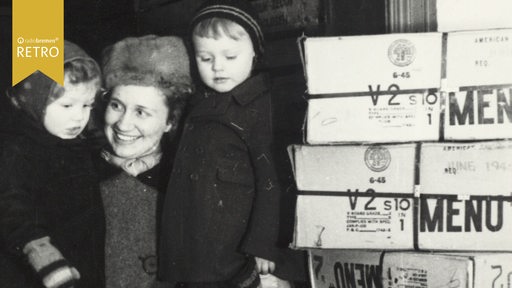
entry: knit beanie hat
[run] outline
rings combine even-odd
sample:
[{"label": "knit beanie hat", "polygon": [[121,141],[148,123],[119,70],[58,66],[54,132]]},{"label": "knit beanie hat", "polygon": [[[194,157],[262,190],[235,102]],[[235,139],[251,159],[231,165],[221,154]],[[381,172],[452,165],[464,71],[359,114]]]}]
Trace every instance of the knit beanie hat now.
[{"label": "knit beanie hat", "polygon": [[[11,88],[7,90],[7,95],[15,106],[21,110],[34,120],[42,123],[46,107],[56,99],[52,97],[52,93],[59,84],[41,72],[40,71],[36,71]],[[96,61],[89,56],[84,50],[77,45],[69,41],[65,40],[64,43],[64,64],[79,59],[90,61],[96,66],[99,72],[99,66]]]},{"label": "knit beanie hat", "polygon": [[242,26],[248,33],[252,41],[255,51],[258,56],[262,55],[264,51],[264,37],[261,28],[258,23],[258,18],[257,14],[249,2],[245,0],[208,0],[202,4],[191,21],[190,26],[190,31],[192,31],[197,24],[203,20],[210,18],[226,18]]},{"label": "knit beanie hat", "polygon": [[172,36],[159,37],[154,35],[148,35],[141,37],[129,37],[122,40],[107,48],[103,52],[103,60],[102,64],[104,76],[105,89],[111,89],[119,85],[127,85],[150,86],[158,88],[166,95],[172,95],[172,92],[176,90],[176,86],[192,88],[192,80],[190,74],[190,67],[188,53],[182,39],[178,37]]}]

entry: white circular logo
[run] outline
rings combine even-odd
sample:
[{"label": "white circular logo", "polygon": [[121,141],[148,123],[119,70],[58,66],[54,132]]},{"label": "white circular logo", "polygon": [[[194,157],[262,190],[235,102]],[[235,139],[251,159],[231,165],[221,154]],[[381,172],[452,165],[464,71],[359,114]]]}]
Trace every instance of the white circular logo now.
[{"label": "white circular logo", "polygon": [[385,170],[389,167],[391,160],[391,155],[388,149],[384,147],[378,146],[371,146],[366,149],[365,155],[365,162],[367,167],[371,170],[375,172],[381,172]]},{"label": "white circular logo", "polygon": [[414,61],[416,54],[416,50],[413,43],[406,39],[399,39],[392,42],[388,49],[388,57],[393,64],[397,66],[402,67],[410,65]]}]

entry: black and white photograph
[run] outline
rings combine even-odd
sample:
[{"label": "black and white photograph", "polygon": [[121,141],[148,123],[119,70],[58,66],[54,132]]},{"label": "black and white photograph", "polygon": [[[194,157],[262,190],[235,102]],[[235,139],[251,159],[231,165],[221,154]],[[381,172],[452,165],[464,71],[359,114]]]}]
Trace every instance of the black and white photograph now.
[{"label": "black and white photograph", "polygon": [[[512,0],[37,0],[2,0],[0,7],[0,195],[0,288],[457,288],[512,287]],[[56,23],[56,34],[29,34]],[[19,71],[30,60],[37,64],[20,78]],[[56,62],[63,79],[51,73]]]}]

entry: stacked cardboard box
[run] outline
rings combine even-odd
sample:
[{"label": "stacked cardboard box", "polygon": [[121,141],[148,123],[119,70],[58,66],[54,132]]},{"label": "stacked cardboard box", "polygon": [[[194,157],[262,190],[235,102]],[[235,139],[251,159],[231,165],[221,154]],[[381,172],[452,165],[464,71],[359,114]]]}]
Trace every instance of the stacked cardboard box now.
[{"label": "stacked cardboard box", "polygon": [[305,58],[305,67],[309,96],[307,117],[306,142],[310,144],[328,144],[345,142],[393,142],[439,140],[439,120],[442,44],[442,33],[423,33],[421,34],[397,34],[366,36],[308,38],[304,40]]},{"label": "stacked cardboard box", "polygon": [[[450,287],[456,283],[462,287],[485,287],[498,283],[509,283],[507,277],[496,274],[511,272],[512,253],[492,253],[496,251],[512,251],[512,242],[507,241],[512,233],[512,183],[509,179],[512,168],[512,142],[503,139],[512,138],[512,77],[508,70],[512,65],[512,29],[467,32],[406,34],[318,38],[304,39],[304,57],[309,96],[305,138],[307,145],[296,145],[289,147],[299,191],[294,242],[296,248],[310,250],[311,277],[315,287]],[[400,252],[406,250],[436,250],[434,254],[422,252]],[[375,271],[379,271],[381,282],[377,285],[374,280]],[[445,142],[459,139],[464,142]],[[355,250],[351,249],[371,249],[376,251]],[[328,267],[324,274],[321,267]]]},{"label": "stacked cardboard box", "polygon": [[[444,41],[441,33],[399,34],[368,36],[306,38],[304,42],[305,53],[304,57],[309,96],[306,129],[306,142],[313,145],[355,142],[395,142],[451,140],[478,140],[512,138],[512,77],[509,71],[512,66],[512,28],[491,30],[446,33]],[[356,58],[353,51],[358,51]]]},{"label": "stacked cardboard box", "polygon": [[445,99],[444,138],[448,140],[468,140],[512,138],[512,74],[510,70],[512,66],[512,29],[498,29],[492,30],[447,33],[446,67],[446,77],[443,84],[443,95]]},{"label": "stacked cardboard box", "polygon": [[301,248],[400,249],[512,251],[512,242],[507,241],[512,233],[512,207],[510,203],[512,187],[510,176],[512,169],[512,141],[491,141],[487,142],[403,144],[388,145],[292,146],[296,182],[300,193],[298,198],[294,246]]},{"label": "stacked cardboard box", "polygon": [[430,287],[460,287],[471,288],[494,287],[509,287],[512,283],[511,275],[512,267],[512,253],[438,252],[434,253],[420,252],[355,250],[329,250],[315,249],[309,251],[309,263],[313,288],[352,287],[379,288],[386,287],[390,288],[401,287],[421,288]]},{"label": "stacked cardboard box", "polygon": [[294,246],[302,248],[395,249],[413,249],[413,201],[415,170],[415,144],[402,144],[404,145],[356,146],[294,146],[294,158],[297,187],[301,191],[297,201]]}]

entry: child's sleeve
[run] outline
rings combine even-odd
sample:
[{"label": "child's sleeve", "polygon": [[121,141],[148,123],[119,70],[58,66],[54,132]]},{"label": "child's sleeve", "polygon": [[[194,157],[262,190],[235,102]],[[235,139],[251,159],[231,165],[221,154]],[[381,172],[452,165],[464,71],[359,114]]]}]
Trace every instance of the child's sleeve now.
[{"label": "child's sleeve", "polygon": [[279,213],[281,190],[279,183],[274,160],[271,111],[270,102],[268,102],[268,107],[264,107],[263,111],[258,118],[251,134],[248,139],[248,147],[253,167],[253,171],[255,179],[255,196],[249,225],[243,245],[244,252],[267,260],[276,261],[278,257],[279,253],[277,242],[279,231]]},{"label": "child's sleeve", "polygon": [[0,244],[4,246],[2,250],[6,251],[26,260],[40,278],[44,286],[48,288],[67,287],[72,287],[75,281],[80,278],[79,272],[65,259],[61,253],[50,241],[49,233],[45,228],[45,220],[43,214],[35,208],[32,190],[38,188],[28,184],[37,180],[32,172],[31,162],[16,144],[10,143],[1,148],[0,172]]},{"label": "child's sleeve", "polygon": [[279,208],[280,188],[273,165],[273,156],[269,146],[253,146],[250,150],[253,161],[256,185],[256,191],[248,230],[246,235],[244,248],[246,252],[252,255],[269,260],[275,261],[277,254],[277,241],[279,229]]},{"label": "child's sleeve", "polygon": [[29,191],[28,185],[29,181],[34,181],[33,177],[30,173],[30,163],[23,156],[19,148],[14,145],[5,145],[1,151],[0,166],[0,233],[1,243],[7,251],[23,256],[23,247],[30,241],[41,238],[49,235],[44,228],[44,219],[34,207],[33,197]]}]

